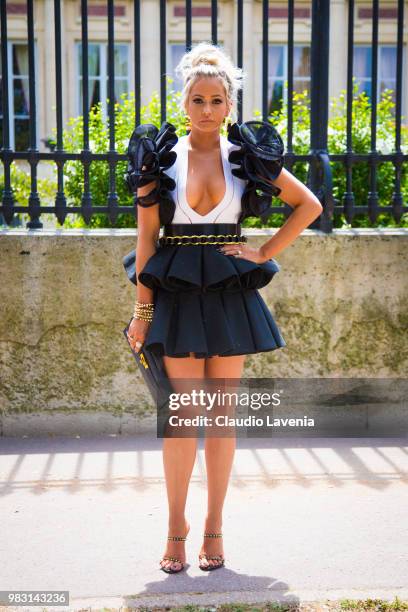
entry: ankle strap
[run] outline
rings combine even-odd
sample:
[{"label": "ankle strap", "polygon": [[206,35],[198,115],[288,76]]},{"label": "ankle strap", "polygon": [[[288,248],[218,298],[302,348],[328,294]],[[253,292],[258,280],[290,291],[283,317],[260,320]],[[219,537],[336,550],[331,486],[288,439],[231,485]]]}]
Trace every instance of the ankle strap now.
[{"label": "ankle strap", "polygon": [[187,538],[186,537],[176,536],[168,536],[168,538],[166,539],[173,541],[186,541]]},{"label": "ankle strap", "polygon": [[223,534],[221,533],[204,533],[204,537],[208,537],[217,538],[222,537]]}]

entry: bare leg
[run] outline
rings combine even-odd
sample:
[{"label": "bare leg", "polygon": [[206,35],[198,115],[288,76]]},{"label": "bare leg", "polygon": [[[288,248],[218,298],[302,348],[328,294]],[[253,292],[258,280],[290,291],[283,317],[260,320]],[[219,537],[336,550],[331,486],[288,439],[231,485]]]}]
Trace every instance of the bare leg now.
[{"label": "bare leg", "polygon": [[[195,461],[197,445],[197,438],[173,437],[163,439],[163,461],[169,510],[168,529],[168,535],[175,536],[186,536],[189,530],[189,525],[185,517],[185,509],[189,484]],[[172,384],[175,391],[179,392],[184,391],[188,393],[184,381],[180,381],[179,387],[174,379],[181,378],[204,378],[205,364],[205,359],[196,359],[191,352],[189,358],[175,358],[164,356],[163,358],[167,374],[172,380]],[[184,541],[168,541],[164,556],[174,556],[185,562]],[[180,569],[180,563],[164,560],[160,564],[165,567],[175,569]]]},{"label": "bare leg", "polygon": [[[216,533],[222,533],[222,512],[235,452],[236,442],[235,437],[205,437],[205,453],[208,487],[208,501],[207,514],[205,522],[205,532]],[[206,378],[241,378],[245,359],[245,355],[222,357],[217,356],[206,359],[205,374]],[[222,538],[204,538],[200,553],[205,553],[210,556],[219,555],[224,557],[223,543]],[[201,565],[219,565],[220,561],[201,559]]]}]

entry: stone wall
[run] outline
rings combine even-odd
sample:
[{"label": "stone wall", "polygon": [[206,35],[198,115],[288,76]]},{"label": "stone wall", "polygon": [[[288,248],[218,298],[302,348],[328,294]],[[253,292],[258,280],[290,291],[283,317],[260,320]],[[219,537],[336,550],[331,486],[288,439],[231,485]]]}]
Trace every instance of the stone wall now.
[{"label": "stone wall", "polygon": [[[136,233],[132,230],[72,230],[42,231],[0,230],[1,302],[0,335],[0,399],[2,416],[50,411],[87,411],[114,414],[151,412],[153,406],[122,332],[133,311],[135,289],[125,276],[121,258],[134,247]],[[247,356],[243,376],[248,377],[406,377],[408,370],[408,230],[336,230],[330,236],[314,230],[307,230],[276,258],[282,269],[262,292],[281,330],[288,347],[276,351]],[[252,244],[262,245],[274,230],[245,230]]]}]

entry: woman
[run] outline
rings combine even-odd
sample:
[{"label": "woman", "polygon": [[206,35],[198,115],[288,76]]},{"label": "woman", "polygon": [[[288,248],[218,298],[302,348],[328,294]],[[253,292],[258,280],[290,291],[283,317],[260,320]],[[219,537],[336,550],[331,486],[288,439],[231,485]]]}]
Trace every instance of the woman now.
[{"label": "woman", "polygon": [[[323,211],[320,202],[309,189],[283,168],[283,149],[279,135],[268,123],[248,122],[241,133],[236,123],[228,127],[228,139],[220,134],[221,125],[233,115],[243,73],[219,47],[201,42],[183,56],[176,71],[184,78],[183,106],[190,123],[188,135],[176,138],[173,125],[165,122],[159,133],[147,125],[137,127],[130,141],[139,145],[135,155],[128,174],[128,185],[138,187],[136,196],[138,229],[134,282],[138,281],[135,315],[128,329],[129,342],[137,352],[143,344],[162,357],[170,379],[241,378],[246,354],[277,349],[286,346],[277,326],[258,291],[269,282],[280,266],[271,258],[290,244]],[[169,509],[168,540],[160,566],[163,571],[173,573],[182,571],[185,561],[184,543],[190,528],[185,512],[188,487],[196,456],[197,438],[165,438],[163,442],[163,458]],[[235,450],[235,437],[205,437],[205,452],[208,486],[208,504],[202,545],[199,554],[199,568],[205,571],[217,569],[225,564],[222,538],[222,512]],[[272,194],[277,195],[295,210],[275,235],[259,248],[250,246],[240,234],[240,222],[248,216],[268,217]],[[165,226],[164,238],[156,249],[161,224]],[[144,163],[139,173],[130,171],[142,158]],[[160,168],[154,165],[154,157],[161,148]]]}]

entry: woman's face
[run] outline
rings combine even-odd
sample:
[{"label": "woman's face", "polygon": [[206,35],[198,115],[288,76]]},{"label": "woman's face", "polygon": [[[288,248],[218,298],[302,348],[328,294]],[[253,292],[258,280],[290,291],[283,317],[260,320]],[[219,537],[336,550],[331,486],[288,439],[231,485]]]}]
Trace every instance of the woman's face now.
[{"label": "woman's face", "polygon": [[215,130],[219,131],[226,116],[228,116],[231,106],[228,102],[223,84],[217,77],[203,77],[196,80],[191,87],[186,104],[186,113],[190,118],[192,130],[210,132]]}]

